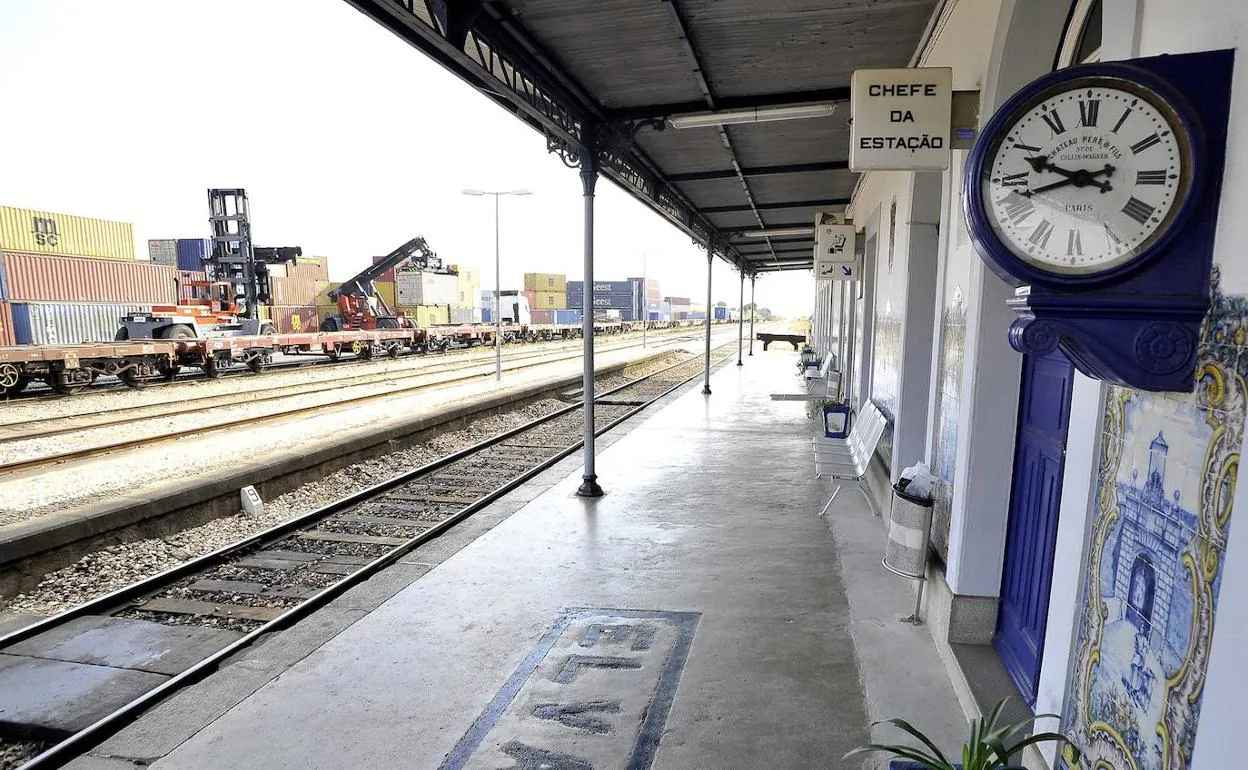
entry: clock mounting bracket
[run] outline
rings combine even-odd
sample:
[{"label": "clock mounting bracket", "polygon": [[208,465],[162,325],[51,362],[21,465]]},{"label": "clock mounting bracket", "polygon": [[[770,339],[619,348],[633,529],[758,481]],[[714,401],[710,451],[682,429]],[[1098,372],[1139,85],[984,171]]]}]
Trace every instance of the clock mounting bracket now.
[{"label": "clock mounting bracket", "polygon": [[[1126,62],[1074,67],[1044,76],[1015,95],[987,125],[966,163],[964,204],[973,242],[988,266],[1019,289],[1008,304],[1019,315],[1007,331],[1011,346],[1023,353],[1046,354],[1060,348],[1083,374],[1106,381],[1148,391],[1191,391],[1194,386],[1201,323],[1209,307],[1214,238],[1223,171],[1234,52],[1226,50],[1143,58]],[[1045,88],[1093,75],[1129,77],[1153,86],[1164,98],[1175,94],[1178,110],[1197,150],[1192,182],[1175,225],[1134,261],[1096,275],[1064,276],[1040,271],[1011,255],[989,224],[980,182],[991,160],[989,151],[1021,101]]]}]

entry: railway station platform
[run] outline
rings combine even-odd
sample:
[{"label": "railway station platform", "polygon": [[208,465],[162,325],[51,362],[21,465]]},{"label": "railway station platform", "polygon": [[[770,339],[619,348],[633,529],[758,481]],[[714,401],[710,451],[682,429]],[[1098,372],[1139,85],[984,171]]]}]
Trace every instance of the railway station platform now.
[{"label": "railway station platform", "polygon": [[879,759],[842,761],[843,753],[871,738],[870,720],[904,716],[950,749],[960,745],[966,722],[927,629],[897,622],[914,604],[913,587],[881,568],[884,528],[859,493],[847,487],[821,519],[831,483],[814,477],[809,438],[816,425],[800,404],[771,401],[770,394],[799,388],[792,353],[778,348],[716,371],[709,398],[695,385],[679,391],[600,443],[598,474],[608,495],[595,501],[576,498],[580,463],[570,457],[297,626],[258,643],[202,682],[175,695],[68,767],[80,770],[115,770],[140,764],[163,768],[705,768],[876,767]]}]

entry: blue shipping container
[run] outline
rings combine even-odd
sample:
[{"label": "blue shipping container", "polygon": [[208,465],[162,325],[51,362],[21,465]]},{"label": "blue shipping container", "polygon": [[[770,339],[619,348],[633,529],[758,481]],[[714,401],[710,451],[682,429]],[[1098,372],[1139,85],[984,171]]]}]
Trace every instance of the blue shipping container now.
[{"label": "blue shipping container", "polygon": [[65,345],[92,342],[106,342],[114,340],[122,316],[137,312],[148,313],[151,307],[136,305],[96,303],[22,303],[11,303],[14,342],[24,345]]},{"label": "blue shipping container", "polygon": [[204,269],[203,262],[212,252],[212,239],[198,238],[194,239],[177,239],[177,266],[179,270],[190,271],[200,271]]},{"label": "blue shipping container", "polygon": [[7,281],[5,277],[4,256],[2,252],[0,252],[0,300],[4,300],[8,299]]},{"label": "blue shipping container", "polygon": [[555,323],[561,325],[570,325],[582,323],[582,311],[574,309],[560,309],[554,311],[555,317]]},{"label": "blue shipping container", "polygon": [[482,307],[482,323],[492,323],[492,307]]},{"label": "blue shipping container", "polygon": [[[593,296],[593,308],[610,308],[636,310],[638,304],[636,295],[631,294],[606,294]],[[569,293],[567,297],[567,303],[570,308],[582,308],[583,300],[582,295]]]},{"label": "blue shipping container", "polygon": [[[632,281],[627,280],[623,281],[593,281],[593,293],[597,295],[620,294],[632,294],[639,293],[640,285]],[[583,294],[583,281],[568,281],[566,287],[567,294]]]},{"label": "blue shipping container", "polygon": [[728,320],[728,311],[726,307],[715,307],[714,310],[714,320]]}]

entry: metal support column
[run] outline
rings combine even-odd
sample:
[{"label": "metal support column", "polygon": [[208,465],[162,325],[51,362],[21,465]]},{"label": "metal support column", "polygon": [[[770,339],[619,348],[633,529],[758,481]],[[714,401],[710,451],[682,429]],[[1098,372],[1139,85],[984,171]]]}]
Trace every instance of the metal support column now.
[{"label": "metal support column", "polygon": [[705,328],[705,369],[703,394],[710,395],[712,391],[709,384],[710,378],[712,319],[713,314],[712,301],[712,270],[714,254],[714,241],[708,236],[707,245],[708,268],[707,277],[707,294]]},{"label": "metal support column", "polygon": [[738,309],[738,358],[737,365],[742,367],[743,363],[742,359],[743,339],[744,307],[744,279],[745,275],[742,270],[740,277],[740,289]]},{"label": "metal support column", "polygon": [[754,339],[755,335],[754,330],[754,325],[756,309],[755,302],[755,286],[756,274],[751,274],[751,293],[750,312],[749,351],[748,355],[753,356]]},{"label": "metal support column", "polygon": [[[499,194],[494,194],[495,208],[495,260],[496,276],[495,305],[494,309],[496,329],[495,338],[495,359],[496,383],[501,385],[501,356],[503,340],[503,326],[501,308],[501,271],[499,221]],[[516,324],[520,322],[520,318],[516,318]]]},{"label": "metal support column", "polygon": [[583,189],[584,210],[583,293],[583,407],[584,415],[583,458],[584,470],[582,483],[577,491],[577,495],[583,497],[601,497],[604,493],[598,482],[595,467],[594,373],[593,236],[594,192],[598,174],[598,160],[595,146],[582,146],[580,150],[580,173]]}]

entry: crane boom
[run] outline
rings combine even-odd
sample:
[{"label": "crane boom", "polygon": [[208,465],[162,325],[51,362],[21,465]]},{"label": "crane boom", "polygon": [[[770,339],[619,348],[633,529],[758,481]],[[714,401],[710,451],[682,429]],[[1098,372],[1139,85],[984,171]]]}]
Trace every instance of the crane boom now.
[{"label": "crane boom", "polygon": [[411,261],[421,269],[436,269],[441,267],[441,261],[423,238],[419,236],[410,240],[377,262],[346,281],[329,293],[330,298],[336,300],[338,295],[343,294],[366,297],[373,294],[372,282],[387,271],[406,261]]}]

